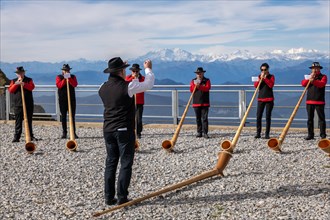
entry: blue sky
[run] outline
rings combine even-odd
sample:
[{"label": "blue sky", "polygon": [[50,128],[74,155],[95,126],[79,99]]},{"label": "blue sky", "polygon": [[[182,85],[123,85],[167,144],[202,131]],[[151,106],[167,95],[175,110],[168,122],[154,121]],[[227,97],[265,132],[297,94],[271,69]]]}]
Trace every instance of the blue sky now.
[{"label": "blue sky", "polygon": [[330,51],[330,19],[329,15],[330,7],[330,0],[308,0],[292,1],[273,0],[191,1],[74,1],[52,0],[44,1],[20,0],[1,0],[0,43],[0,60],[7,62],[31,61],[33,60],[54,62],[84,58],[91,60],[107,60],[114,56],[120,56],[126,59],[134,58],[143,55],[151,50],[166,48],[180,48],[193,53],[204,54],[224,54],[233,52],[237,50],[248,50],[254,53],[277,50],[286,51],[293,48],[315,49],[321,51]]}]

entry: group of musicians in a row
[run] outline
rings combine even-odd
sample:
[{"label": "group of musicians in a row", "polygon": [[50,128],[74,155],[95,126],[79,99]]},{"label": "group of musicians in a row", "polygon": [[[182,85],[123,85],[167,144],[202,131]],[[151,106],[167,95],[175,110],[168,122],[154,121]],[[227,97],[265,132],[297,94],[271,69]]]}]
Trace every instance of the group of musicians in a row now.
[{"label": "group of musicians in a row", "polygon": [[[303,79],[301,83],[305,88],[309,80],[311,80],[307,93],[306,106],[308,119],[307,120],[308,135],[304,139],[309,140],[314,139],[314,115],[315,109],[318,114],[321,138],[326,138],[325,103],[325,87],[327,83],[327,75],[321,73],[322,66],[317,62],[313,62],[311,68],[310,78]],[[26,102],[27,117],[31,135],[31,140],[38,140],[33,136],[32,123],[32,118],[34,105],[32,91],[35,87],[32,79],[26,76],[24,68],[20,65],[15,72],[18,77],[10,81],[9,92],[13,94],[13,98],[15,119],[15,132],[13,142],[19,142],[22,132],[22,127],[23,115],[21,93],[19,86],[23,84],[24,91]],[[253,83],[256,88],[259,83],[259,79],[263,79],[259,89],[256,119],[256,133],[255,138],[261,138],[263,112],[266,108],[266,125],[264,139],[270,139],[271,116],[274,105],[274,98],[273,89],[275,82],[275,76],[269,72],[269,64],[263,63],[260,67],[261,72],[258,77],[258,80]],[[196,78],[192,79],[190,85],[191,93],[196,85],[197,88],[193,96],[193,102],[192,106],[195,112],[196,117],[197,131],[196,137],[200,137],[209,138],[208,133],[208,114],[210,103],[209,92],[211,88],[211,84],[210,80],[204,76],[205,71],[202,67],[198,67],[196,71]],[[62,130],[62,134],[61,138],[67,138],[67,121],[68,103],[66,81],[68,78],[70,92],[73,124],[75,138],[79,138],[76,133],[75,120],[76,105],[75,88],[78,84],[76,76],[70,73],[71,68],[68,64],[64,64],[62,68],[62,74],[56,75],[56,85],[58,89],[59,105],[61,114]],[[144,92],[136,94],[135,98],[136,128],[137,138],[141,138],[141,134],[143,127],[142,120],[144,101]],[[143,82],[145,78],[140,72],[141,70],[139,64],[133,64],[131,68],[131,74],[126,76],[125,79],[128,83],[137,78],[139,82]]]},{"label": "group of musicians in a row", "polygon": [[[106,205],[122,204],[128,202],[128,189],[130,182],[135,151],[134,147],[136,138],[135,127],[137,130],[137,138],[141,138],[144,97],[143,92],[152,88],[154,84],[155,77],[152,71],[152,61],[146,60],[143,64],[145,76],[140,75],[140,67],[137,63],[131,66],[131,75],[126,76],[126,68],[130,65],[119,57],[110,59],[104,73],[109,74],[108,80],[99,88],[99,94],[104,106],[104,116],[103,133],[105,141],[107,156],[104,177],[104,193]],[[309,85],[307,92],[306,106],[308,117],[307,121],[308,133],[306,140],[314,139],[314,115],[315,109],[319,117],[320,133],[321,139],[326,138],[325,103],[325,88],[327,81],[327,76],[321,73],[322,66],[317,62],[313,62],[310,67],[311,73],[300,83],[305,87]],[[33,105],[34,107],[32,91],[35,87],[32,79],[25,75],[25,69],[21,66],[16,69],[17,78],[11,80],[9,91],[13,96],[15,119],[15,132],[13,142],[19,142],[22,132],[23,110],[21,89],[18,88],[23,86],[29,128],[32,141],[37,140],[33,134],[32,125]],[[269,72],[269,66],[266,62],[260,66],[260,73],[253,85],[257,88],[260,82],[258,98],[256,132],[255,138],[261,138],[263,112],[266,107],[266,126],[264,138],[270,139],[271,115],[274,104],[273,88],[275,83],[275,76]],[[210,105],[209,92],[211,88],[211,81],[203,75],[207,72],[201,67],[195,70],[196,77],[190,81],[190,92],[195,91],[193,95],[193,107],[196,115],[197,131],[197,138],[203,137],[208,139],[208,114]],[[70,97],[73,121],[74,122],[76,107],[75,88],[78,84],[76,76],[70,73],[71,67],[65,63],[62,68],[62,74],[56,75],[56,85],[58,89],[62,126],[62,138],[67,138],[67,114],[68,110],[67,83],[69,83]],[[121,165],[117,185],[117,198],[115,198],[115,186],[116,172],[119,161]],[[75,139],[77,138],[75,124],[73,122]]]}]

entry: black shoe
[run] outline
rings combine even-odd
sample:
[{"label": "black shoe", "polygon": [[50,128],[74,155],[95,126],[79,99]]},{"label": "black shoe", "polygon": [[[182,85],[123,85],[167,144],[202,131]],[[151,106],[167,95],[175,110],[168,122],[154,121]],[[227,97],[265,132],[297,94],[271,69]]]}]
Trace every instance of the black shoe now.
[{"label": "black shoe", "polygon": [[120,199],[117,201],[117,205],[120,205],[128,202],[132,200],[126,198],[124,199]]},{"label": "black shoe", "polygon": [[320,135],[321,139],[325,139],[326,137],[325,133],[324,135]]},{"label": "black shoe", "polygon": [[61,139],[66,139],[67,138],[67,134],[65,133],[63,133],[61,137]]},{"label": "black shoe", "polygon": [[315,138],[312,136],[308,136],[303,139],[307,140],[313,140]]},{"label": "black shoe", "polygon": [[77,134],[74,134],[76,140],[77,139],[79,138]]},{"label": "black shoe", "polygon": [[264,138],[266,139],[270,139],[270,136],[266,134]]},{"label": "black shoe", "polygon": [[19,142],[19,139],[18,138],[14,138],[12,141],[12,143]]},{"label": "black shoe", "polygon": [[202,137],[202,135],[203,134],[199,133],[195,136],[198,138]]},{"label": "black shoe", "polygon": [[202,136],[206,139],[210,139],[209,138],[208,134],[204,134],[204,136]]},{"label": "black shoe", "polygon": [[115,205],[117,203],[117,199],[115,198],[114,198],[110,200],[105,200],[105,204],[108,205]]},{"label": "black shoe", "polygon": [[141,134],[137,134],[137,138],[140,139],[141,139]]},{"label": "black shoe", "polygon": [[260,134],[256,134],[254,137],[254,138],[258,139],[256,138],[261,138],[261,135]]}]

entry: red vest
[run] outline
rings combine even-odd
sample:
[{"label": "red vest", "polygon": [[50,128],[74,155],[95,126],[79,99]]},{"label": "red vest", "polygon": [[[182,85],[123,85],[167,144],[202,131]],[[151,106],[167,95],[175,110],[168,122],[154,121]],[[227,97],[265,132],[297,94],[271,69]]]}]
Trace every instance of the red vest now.
[{"label": "red vest", "polygon": [[[137,93],[136,96],[136,104],[142,104],[143,106],[144,102],[144,92],[140,93]],[[133,80],[133,76],[131,75],[127,75],[129,76],[126,76],[125,80],[128,82],[131,82]],[[139,75],[139,82],[143,82],[145,79],[145,77],[140,74]]]}]

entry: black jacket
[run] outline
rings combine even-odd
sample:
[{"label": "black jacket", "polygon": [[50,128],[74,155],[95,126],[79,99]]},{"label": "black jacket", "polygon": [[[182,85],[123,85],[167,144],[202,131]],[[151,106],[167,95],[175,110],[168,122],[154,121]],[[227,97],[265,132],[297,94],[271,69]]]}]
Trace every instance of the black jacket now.
[{"label": "black jacket", "polygon": [[135,111],[134,98],[129,97],[128,92],[128,86],[129,82],[127,82],[119,76],[113,75],[110,74],[108,81],[101,86],[99,90],[99,96],[101,97],[104,107],[104,123],[103,128],[104,132],[114,132],[120,129],[134,130],[135,124]]},{"label": "black jacket", "polygon": [[[17,90],[13,93],[13,103],[14,107],[21,107],[23,106],[22,102],[22,98],[21,89],[20,87],[16,89]],[[34,104],[34,101],[32,91],[30,91],[26,89],[24,89],[24,96],[25,100],[26,108],[33,108]],[[25,76],[23,79],[23,82],[26,83],[31,83],[31,81],[33,82],[31,78]],[[19,79],[17,78],[16,78],[11,81],[14,82],[15,82]]]}]

